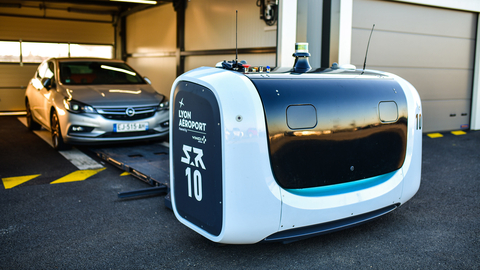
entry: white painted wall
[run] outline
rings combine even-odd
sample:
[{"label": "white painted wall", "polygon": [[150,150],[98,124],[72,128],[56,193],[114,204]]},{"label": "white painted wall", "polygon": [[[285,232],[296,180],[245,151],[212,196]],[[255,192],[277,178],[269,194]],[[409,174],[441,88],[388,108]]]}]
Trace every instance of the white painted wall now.
[{"label": "white painted wall", "polygon": [[313,69],[321,67],[322,31],[322,19],[323,1],[319,0],[297,0],[297,15],[296,42],[307,42],[309,45],[309,53],[312,55],[309,58],[309,62]]},{"label": "white painted wall", "polygon": [[297,12],[297,0],[281,0],[279,4],[279,18],[277,24],[278,30],[277,53],[277,66],[279,67],[292,68],[295,60],[292,55],[295,51],[296,34]]}]

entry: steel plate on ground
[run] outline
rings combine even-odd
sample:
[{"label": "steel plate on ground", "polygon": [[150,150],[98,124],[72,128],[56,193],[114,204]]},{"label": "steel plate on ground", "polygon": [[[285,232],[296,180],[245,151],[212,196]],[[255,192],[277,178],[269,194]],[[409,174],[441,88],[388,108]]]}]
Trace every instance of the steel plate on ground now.
[{"label": "steel plate on ground", "polygon": [[90,150],[97,154],[101,158],[130,173],[136,177],[152,185],[162,184],[168,186],[169,186],[169,147],[164,143],[156,143],[152,144],[136,144],[134,145],[99,148],[90,148]]}]

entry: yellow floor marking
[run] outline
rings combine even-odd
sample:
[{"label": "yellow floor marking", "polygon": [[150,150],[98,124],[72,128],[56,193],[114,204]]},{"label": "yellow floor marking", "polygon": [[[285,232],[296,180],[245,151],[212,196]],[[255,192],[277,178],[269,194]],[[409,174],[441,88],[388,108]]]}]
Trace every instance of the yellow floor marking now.
[{"label": "yellow floor marking", "polygon": [[132,174],[128,172],[124,172],[119,176],[127,176]]},{"label": "yellow floor marking", "polygon": [[91,170],[79,170],[71,173],[65,176],[50,183],[50,184],[54,184],[70,182],[78,181],[82,181],[96,174],[101,171],[105,170],[107,168],[103,168]]},{"label": "yellow floor marking", "polygon": [[457,135],[464,135],[468,133],[465,132],[460,130],[458,131],[451,131],[452,134]]},{"label": "yellow floor marking", "polygon": [[16,177],[2,178],[3,184],[5,188],[5,189],[9,189],[26,182],[40,176],[40,174],[37,174],[35,175],[22,176]]},{"label": "yellow floor marking", "polygon": [[438,138],[443,137],[443,135],[439,133],[430,133],[426,135],[429,136],[431,138]]}]

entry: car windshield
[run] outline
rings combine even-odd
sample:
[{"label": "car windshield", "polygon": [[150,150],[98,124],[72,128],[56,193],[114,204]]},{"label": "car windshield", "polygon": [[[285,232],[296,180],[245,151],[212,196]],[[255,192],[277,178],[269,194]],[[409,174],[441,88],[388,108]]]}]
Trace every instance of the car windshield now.
[{"label": "car windshield", "polygon": [[141,76],[124,63],[93,61],[89,62],[83,61],[81,62],[68,62],[60,63],[60,79],[62,84],[73,85],[105,84],[144,84],[145,82]]}]

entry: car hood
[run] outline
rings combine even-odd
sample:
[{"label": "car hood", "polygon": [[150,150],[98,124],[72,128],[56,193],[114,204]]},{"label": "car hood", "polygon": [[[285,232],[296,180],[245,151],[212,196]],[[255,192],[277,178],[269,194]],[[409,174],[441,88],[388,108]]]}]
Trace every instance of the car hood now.
[{"label": "car hood", "polygon": [[150,85],[146,84],[140,85],[83,85],[62,87],[66,96],[74,100],[93,106],[127,106],[148,105],[150,104],[155,105],[160,103],[164,98],[164,96],[155,91]]}]

